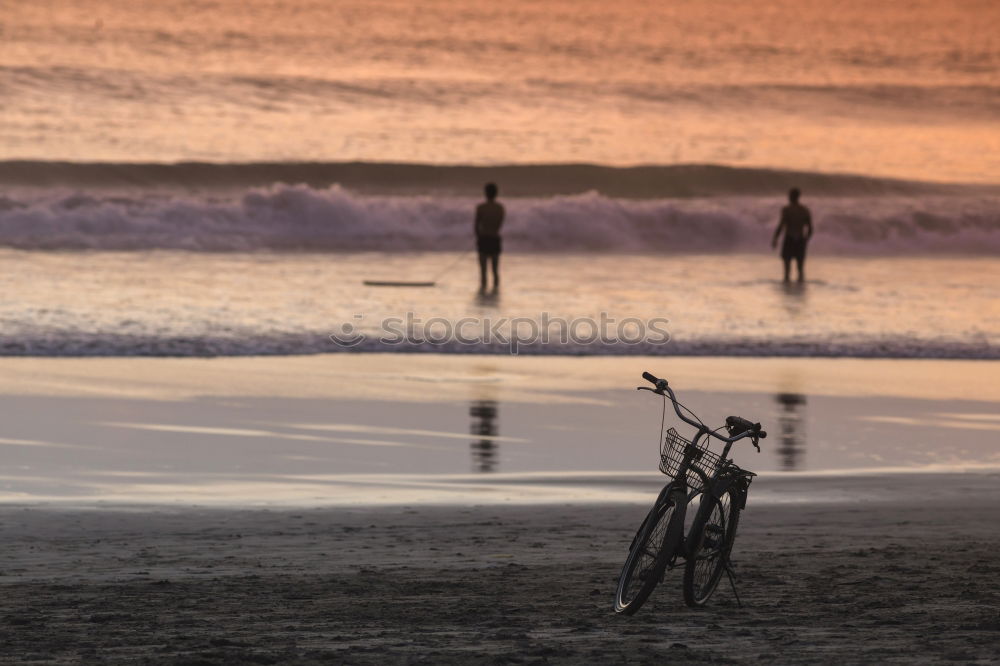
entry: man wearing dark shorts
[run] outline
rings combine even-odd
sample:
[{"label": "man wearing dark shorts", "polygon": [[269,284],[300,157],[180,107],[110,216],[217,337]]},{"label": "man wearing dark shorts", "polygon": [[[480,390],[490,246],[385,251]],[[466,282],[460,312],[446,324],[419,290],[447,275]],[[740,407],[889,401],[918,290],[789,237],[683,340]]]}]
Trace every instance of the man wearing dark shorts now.
[{"label": "man wearing dark shorts", "polygon": [[784,264],[784,281],[789,283],[791,260],[795,259],[797,266],[799,283],[804,281],[804,264],[807,244],[813,232],[810,210],[799,203],[800,191],[797,187],[789,191],[789,204],[782,209],[780,221],[772,239],[772,248],[776,247],[779,236],[784,232],[784,241],[782,247],[781,254]]},{"label": "man wearing dark shorts", "polygon": [[504,206],[495,201],[498,193],[498,186],[493,183],[487,183],[484,188],[485,195],[487,200],[477,206],[474,225],[479,259],[481,281],[480,290],[485,291],[487,287],[487,262],[492,263],[493,283],[493,289],[497,290],[499,286],[498,264],[501,251],[501,240],[499,232],[504,220],[505,214]]}]

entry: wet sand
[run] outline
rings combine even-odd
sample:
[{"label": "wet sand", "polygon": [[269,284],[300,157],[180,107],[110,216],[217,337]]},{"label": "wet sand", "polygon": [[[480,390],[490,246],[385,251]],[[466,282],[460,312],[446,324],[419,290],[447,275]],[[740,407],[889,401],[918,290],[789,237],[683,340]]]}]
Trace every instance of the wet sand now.
[{"label": "wet sand", "polygon": [[[446,355],[343,354],[311,357],[230,358],[0,359],[0,455],[0,502],[31,502],[251,506],[389,505],[411,503],[502,504],[512,502],[640,502],[661,479],[657,472],[661,399],[634,390],[643,369],[669,377],[682,401],[713,424],[735,413],[761,421],[771,433],[758,455],[749,445],[735,447],[736,463],[767,475],[1000,468],[1000,362],[828,359],[486,357]],[[799,486],[815,500],[815,489]]]},{"label": "wet sand", "polygon": [[[141,507],[96,510],[8,505],[0,509],[0,536],[5,547],[0,582],[0,655],[5,663],[283,664],[288,663],[736,663],[767,661],[783,663],[996,663],[1000,645],[1000,476],[994,474],[858,477],[847,488],[880,487],[882,500],[753,505],[744,514],[734,554],[744,608],[737,608],[731,591],[722,585],[706,610],[690,610],[683,605],[679,570],[672,571],[636,617],[616,617],[611,608],[616,579],[630,539],[646,508],[638,504],[265,510]],[[840,486],[835,477],[818,483]],[[922,487],[929,494],[914,502]]]}]

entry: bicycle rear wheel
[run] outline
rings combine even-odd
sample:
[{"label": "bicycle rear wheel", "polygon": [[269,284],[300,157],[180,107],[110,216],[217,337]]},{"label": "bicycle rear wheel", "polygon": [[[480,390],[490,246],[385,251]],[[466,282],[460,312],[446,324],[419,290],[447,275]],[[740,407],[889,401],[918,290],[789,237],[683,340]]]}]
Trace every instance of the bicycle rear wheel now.
[{"label": "bicycle rear wheel", "polygon": [[628,615],[636,613],[659,582],[669,560],[675,551],[683,536],[683,525],[674,520],[676,505],[674,498],[669,495],[655,504],[640,527],[620,575],[615,598],[615,611]]},{"label": "bicycle rear wheel", "polygon": [[689,551],[684,574],[683,588],[685,601],[688,606],[697,607],[705,605],[717,587],[728,563],[728,559],[734,540],[739,518],[739,509],[734,505],[732,493],[728,489],[718,500],[708,494],[703,495],[700,508],[694,521],[688,543]]}]

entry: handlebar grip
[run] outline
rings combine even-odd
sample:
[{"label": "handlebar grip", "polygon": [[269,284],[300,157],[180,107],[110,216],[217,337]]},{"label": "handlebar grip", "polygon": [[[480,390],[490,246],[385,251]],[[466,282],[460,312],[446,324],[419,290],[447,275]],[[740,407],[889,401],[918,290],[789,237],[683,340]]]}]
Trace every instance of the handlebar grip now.
[{"label": "handlebar grip", "polygon": [[646,380],[655,385],[659,382],[658,378],[647,371],[642,372],[642,378]]},{"label": "handlebar grip", "polygon": [[767,432],[761,429],[758,433],[758,438],[763,439],[767,437]]}]

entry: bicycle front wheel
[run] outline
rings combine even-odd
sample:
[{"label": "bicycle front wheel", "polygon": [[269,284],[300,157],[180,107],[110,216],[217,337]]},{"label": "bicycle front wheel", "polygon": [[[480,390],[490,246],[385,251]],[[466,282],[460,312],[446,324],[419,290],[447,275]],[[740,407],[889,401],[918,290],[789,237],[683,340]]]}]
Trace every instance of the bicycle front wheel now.
[{"label": "bicycle front wheel", "polygon": [[669,560],[679,544],[683,535],[683,526],[674,520],[676,503],[673,497],[668,496],[655,504],[639,529],[620,576],[615,597],[615,612],[631,615],[637,612],[659,582]]},{"label": "bicycle front wheel", "polygon": [[717,587],[728,563],[728,559],[734,540],[739,518],[739,509],[734,505],[732,493],[728,490],[718,499],[706,494],[702,496],[701,506],[693,523],[688,543],[689,550],[684,575],[683,588],[685,601],[689,606],[698,607],[705,605]]}]

